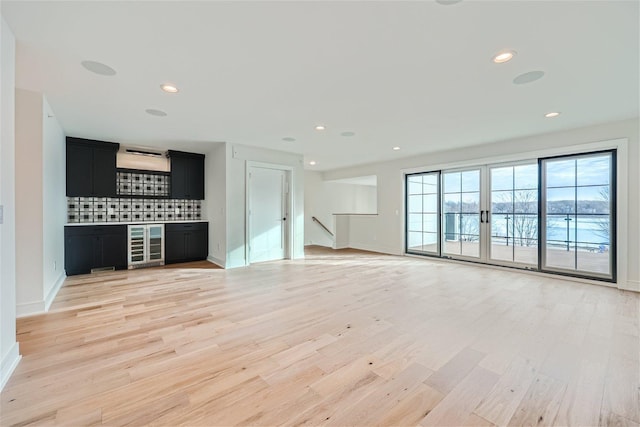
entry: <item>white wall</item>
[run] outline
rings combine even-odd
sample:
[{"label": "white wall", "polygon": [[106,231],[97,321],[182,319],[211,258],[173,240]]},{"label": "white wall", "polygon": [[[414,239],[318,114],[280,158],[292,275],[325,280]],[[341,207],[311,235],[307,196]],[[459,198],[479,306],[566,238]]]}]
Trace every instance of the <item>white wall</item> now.
[{"label": "white wall", "polygon": [[619,247],[619,261],[628,259],[625,270],[620,276],[627,278],[618,283],[618,287],[629,289],[640,290],[640,226],[640,158],[639,119],[632,119],[619,122],[604,124],[566,131],[486,144],[481,146],[445,151],[391,161],[325,172],[323,176],[328,180],[371,175],[377,175],[378,183],[378,217],[352,217],[349,226],[352,247],[394,254],[402,254],[404,233],[403,226],[404,197],[403,188],[403,171],[431,170],[447,165],[469,163],[479,159],[491,160],[507,156],[566,147],[570,151],[571,146],[623,138],[628,138],[628,156],[624,158],[620,156],[618,163],[627,162],[626,203],[627,229],[618,232],[629,236],[626,247]]},{"label": "white wall", "polygon": [[0,391],[3,387],[20,360],[19,347],[16,338],[15,247],[15,128],[14,120],[15,114],[15,37],[0,15],[0,203],[3,207],[3,222],[0,226]]},{"label": "white wall", "polygon": [[311,220],[314,216],[335,234],[336,229],[334,223],[333,212],[329,195],[326,191],[325,183],[321,172],[311,171],[305,171],[305,204],[304,208],[305,214],[305,244],[332,247],[333,243],[333,238],[316,223]]},{"label": "white wall", "polygon": [[42,121],[43,125],[42,147],[43,169],[43,247],[42,251],[43,255],[43,294],[45,301],[45,310],[48,310],[63,282],[65,277],[64,268],[64,225],[67,221],[66,214],[66,139],[65,134],[47,100],[43,97]]},{"label": "white wall", "polygon": [[18,317],[45,312],[53,300],[64,278],[63,270],[64,254],[63,226],[66,220],[65,185],[65,136],[46,100],[41,93],[16,88],[16,283],[17,313]]},{"label": "white wall", "polygon": [[225,143],[221,143],[216,145],[210,152],[206,153],[205,162],[205,200],[206,212],[204,217],[208,219],[209,225],[209,245],[208,260],[224,267],[226,260],[226,152],[227,148]]},{"label": "white wall", "polygon": [[[377,214],[377,186],[343,183],[332,181],[325,181],[322,173],[314,171],[305,171],[305,244],[331,247],[335,243],[333,238],[316,223],[311,218],[315,217],[320,221],[340,239],[338,247],[347,240],[344,234],[348,230],[342,227],[337,229],[334,214]],[[340,224],[347,225],[342,220]]]},{"label": "white wall", "polygon": [[292,167],[291,188],[293,199],[293,203],[290,215],[293,229],[291,257],[295,259],[304,257],[304,180],[303,159],[301,155],[233,144],[226,144],[226,219],[227,223],[226,238],[226,252],[225,268],[232,268],[248,265],[246,246],[246,180],[247,162],[257,162]]},{"label": "white wall", "polygon": [[334,182],[325,182],[324,187],[330,198],[332,212],[336,214],[377,214],[377,186],[354,184],[349,184]]}]

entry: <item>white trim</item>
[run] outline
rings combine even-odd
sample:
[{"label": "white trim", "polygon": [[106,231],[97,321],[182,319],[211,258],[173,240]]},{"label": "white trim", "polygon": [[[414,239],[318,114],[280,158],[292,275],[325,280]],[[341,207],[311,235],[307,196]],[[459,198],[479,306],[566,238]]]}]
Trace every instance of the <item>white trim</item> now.
[{"label": "white trim", "polygon": [[[628,144],[628,137],[615,139],[543,149],[522,152],[500,156],[489,157],[434,165],[401,169],[403,194],[406,201],[406,175],[417,173],[476,166],[530,160],[548,157],[579,154],[613,149],[617,149],[617,183],[617,204],[616,211],[617,233],[616,237],[617,247],[617,262],[616,283],[618,288],[623,289],[627,286],[636,286],[628,280],[628,196],[628,171],[629,167]],[[403,252],[406,252],[406,203],[403,203],[403,222],[402,226],[403,234]],[[566,276],[560,276],[570,280]]]},{"label": "white trim", "polygon": [[245,243],[244,247],[245,257],[245,266],[250,265],[249,247],[250,241],[250,220],[249,216],[250,200],[250,174],[252,168],[262,168],[278,170],[285,172],[288,185],[288,191],[287,202],[288,208],[286,225],[287,229],[287,246],[284,259],[294,259],[293,255],[294,251],[294,238],[295,234],[294,213],[295,199],[294,195],[295,191],[295,171],[293,166],[253,161],[247,160],[245,172]]},{"label": "white trim", "polygon": [[217,258],[210,255],[207,257],[207,261],[220,267],[224,269],[226,268],[223,261]]},{"label": "white trim", "polygon": [[45,303],[44,299],[39,301],[36,301],[24,303],[20,303],[16,305],[16,318],[20,318],[25,317],[42,314],[46,312],[45,307]]},{"label": "white trim", "polygon": [[0,392],[2,390],[15,370],[22,357],[19,353],[19,346],[18,342],[14,342],[12,346],[7,353],[2,359],[0,363]]},{"label": "white trim", "polygon": [[620,286],[620,284],[618,284],[618,288],[630,291],[640,292],[640,281],[630,280],[628,280],[626,286],[624,287]]},{"label": "white trim", "polygon": [[45,300],[45,306],[44,308],[45,312],[48,312],[50,308],[52,303],[57,295],[64,282],[66,278],[66,274],[61,274],[56,281],[54,285],[49,292]]},{"label": "white trim", "polygon": [[402,175],[448,169],[471,167],[481,165],[506,163],[533,160],[543,157],[549,157],[565,155],[578,154],[610,149],[618,149],[622,146],[626,149],[628,142],[628,138],[620,138],[616,139],[580,144],[569,145],[558,147],[521,152],[498,156],[488,157],[445,163],[439,163],[417,167],[407,168],[401,169]]}]

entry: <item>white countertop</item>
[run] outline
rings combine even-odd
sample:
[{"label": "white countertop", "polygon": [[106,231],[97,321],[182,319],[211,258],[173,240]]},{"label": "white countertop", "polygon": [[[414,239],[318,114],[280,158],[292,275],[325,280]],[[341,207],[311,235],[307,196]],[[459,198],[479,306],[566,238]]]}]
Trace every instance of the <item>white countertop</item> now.
[{"label": "white countertop", "polygon": [[145,221],[123,222],[96,222],[74,223],[67,223],[63,225],[68,226],[92,226],[115,225],[127,225],[150,224],[171,224],[188,223],[192,223],[209,222],[205,219],[200,219],[198,220],[169,221]]}]

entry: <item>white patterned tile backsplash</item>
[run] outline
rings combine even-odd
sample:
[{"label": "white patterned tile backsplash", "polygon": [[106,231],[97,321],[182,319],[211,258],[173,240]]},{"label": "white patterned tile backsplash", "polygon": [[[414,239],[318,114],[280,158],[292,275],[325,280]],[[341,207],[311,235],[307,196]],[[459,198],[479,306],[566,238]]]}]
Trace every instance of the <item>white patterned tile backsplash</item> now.
[{"label": "white patterned tile backsplash", "polygon": [[165,222],[191,220],[202,220],[202,200],[182,200],[174,199],[156,200],[150,199],[73,197],[67,197],[67,223],[116,222],[130,222],[134,221]]}]

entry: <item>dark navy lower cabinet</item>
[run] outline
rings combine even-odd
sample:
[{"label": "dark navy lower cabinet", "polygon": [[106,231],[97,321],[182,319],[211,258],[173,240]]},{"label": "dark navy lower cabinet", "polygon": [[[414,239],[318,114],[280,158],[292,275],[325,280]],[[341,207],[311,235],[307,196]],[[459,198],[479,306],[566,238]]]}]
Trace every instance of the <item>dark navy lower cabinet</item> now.
[{"label": "dark navy lower cabinet", "polygon": [[64,230],[65,248],[65,270],[67,275],[73,275],[90,273],[92,269],[111,268],[118,270],[127,268],[127,225],[107,225],[105,226],[65,226]]}]

